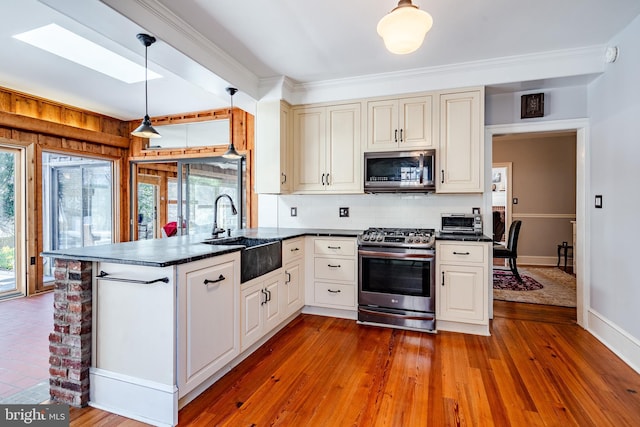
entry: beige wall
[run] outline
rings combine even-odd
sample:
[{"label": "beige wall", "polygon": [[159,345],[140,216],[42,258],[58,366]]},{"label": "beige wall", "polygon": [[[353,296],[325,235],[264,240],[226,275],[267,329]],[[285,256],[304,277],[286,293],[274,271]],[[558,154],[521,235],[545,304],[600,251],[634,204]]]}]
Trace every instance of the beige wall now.
[{"label": "beige wall", "polygon": [[554,264],[557,257],[557,245],[565,241],[572,245],[572,228],[570,220],[575,219],[576,187],[576,142],[575,133],[526,134],[493,137],[493,163],[512,162],[512,198],[518,198],[518,204],[513,205],[513,219],[522,220],[518,250],[519,262],[530,264]]}]

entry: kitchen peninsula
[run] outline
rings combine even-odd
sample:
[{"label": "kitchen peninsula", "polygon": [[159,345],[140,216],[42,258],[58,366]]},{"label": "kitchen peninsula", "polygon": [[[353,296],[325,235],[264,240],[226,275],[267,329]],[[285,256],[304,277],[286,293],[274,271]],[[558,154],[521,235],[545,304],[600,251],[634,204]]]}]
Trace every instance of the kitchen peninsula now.
[{"label": "kitchen peninsula", "polygon": [[[297,315],[305,304],[304,260],[305,242],[330,253],[337,242],[353,248],[350,254],[338,253],[342,259],[351,258],[352,265],[356,263],[355,244],[356,230],[281,229],[262,228],[237,231],[231,236],[277,243],[282,255],[275,269],[241,283],[241,255],[246,245],[234,244],[234,239],[219,245],[207,241],[210,235],[192,235],[44,252],[43,256],[55,258],[54,330],[50,335],[50,383],[52,400],[77,406],[87,404],[151,424],[172,426],[178,423],[178,410],[245,358]],[[320,305],[339,311],[345,299],[339,300],[322,300]],[[346,280],[338,280],[342,286],[352,285],[351,299],[355,298],[355,269]]]}]

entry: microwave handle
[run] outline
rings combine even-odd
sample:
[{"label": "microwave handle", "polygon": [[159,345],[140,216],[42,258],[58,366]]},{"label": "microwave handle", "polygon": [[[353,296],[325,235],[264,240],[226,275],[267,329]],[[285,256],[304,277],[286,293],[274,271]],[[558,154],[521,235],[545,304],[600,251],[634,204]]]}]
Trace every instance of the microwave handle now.
[{"label": "microwave handle", "polygon": [[422,184],[423,184],[424,174],[424,154],[420,154],[419,167],[419,183]]}]

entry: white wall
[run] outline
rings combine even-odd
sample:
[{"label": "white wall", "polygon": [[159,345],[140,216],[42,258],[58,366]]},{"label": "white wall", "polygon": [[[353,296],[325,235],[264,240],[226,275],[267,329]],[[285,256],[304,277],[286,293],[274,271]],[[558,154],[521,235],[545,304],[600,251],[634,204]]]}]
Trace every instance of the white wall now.
[{"label": "white wall", "polygon": [[[482,207],[482,195],[447,195],[429,194],[425,195],[395,194],[366,194],[362,195],[259,195],[259,227],[310,228],[335,228],[355,230],[363,230],[370,227],[388,227],[429,228],[440,229],[440,213],[472,213],[472,207]],[[349,218],[339,218],[338,211],[340,207],[349,207]],[[297,217],[290,217],[290,207],[297,207]],[[484,222],[490,221],[488,216]]]},{"label": "white wall", "polygon": [[[640,234],[638,219],[640,214],[640,135],[640,52],[638,40],[640,40],[640,16],[611,41],[610,45],[617,45],[621,51],[617,62],[608,65],[606,72],[588,87],[588,105],[591,124],[591,188],[593,193],[591,203],[591,282],[590,305],[599,315],[620,329],[622,334],[629,334],[640,346],[640,278],[637,251]],[[593,197],[596,193],[603,196],[603,209],[593,209]]]},{"label": "white wall", "polygon": [[[587,117],[587,90],[585,86],[574,86],[570,87],[560,87],[541,90],[531,90],[512,93],[506,93],[490,94],[486,96],[485,115],[485,125],[494,125],[543,121],[566,120]],[[524,94],[544,92],[544,116],[539,118],[520,119],[521,103],[521,96]]]}]

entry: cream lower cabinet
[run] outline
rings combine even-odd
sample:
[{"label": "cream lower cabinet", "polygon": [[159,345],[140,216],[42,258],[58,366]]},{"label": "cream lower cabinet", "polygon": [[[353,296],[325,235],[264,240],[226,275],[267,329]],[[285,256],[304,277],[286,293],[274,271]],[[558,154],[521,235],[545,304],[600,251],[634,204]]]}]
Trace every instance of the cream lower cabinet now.
[{"label": "cream lower cabinet", "polygon": [[489,273],[489,257],[490,247],[488,243],[480,242],[444,242],[436,242],[436,260],[437,264],[436,287],[436,329],[442,330],[489,335]]},{"label": "cream lower cabinet", "polygon": [[259,277],[241,285],[240,299],[241,319],[240,325],[241,329],[240,333],[241,349],[243,351],[256,342],[280,323],[283,318],[280,301],[280,290],[282,287],[282,270],[279,269],[275,271]]},{"label": "cream lower cabinet", "polygon": [[360,103],[339,105],[307,107],[297,107],[293,109],[293,148],[294,170],[294,191],[314,193],[321,192],[362,193],[361,107]]},{"label": "cream lower cabinet", "polygon": [[181,265],[178,267],[179,303],[178,309],[179,313],[178,331],[179,341],[178,356],[179,362],[178,385],[180,397],[184,396],[235,358],[240,353],[239,314],[240,275],[238,254],[234,256],[222,256]]},{"label": "cream lower cabinet", "polygon": [[285,318],[293,314],[302,308],[305,300],[304,295],[304,238],[294,238],[282,242],[283,253],[282,257],[283,261],[283,270],[284,278],[282,288],[280,295],[281,309]]},{"label": "cream lower cabinet", "polygon": [[436,192],[441,193],[482,193],[484,189],[484,133],[484,88],[470,90],[439,93],[439,111],[440,117],[439,132],[440,136],[439,147],[437,151],[437,164],[439,171],[436,183]]},{"label": "cream lower cabinet", "polygon": [[357,303],[357,250],[356,240],[352,238],[339,238],[328,237],[324,238],[309,238],[307,247],[313,254],[309,259],[309,271],[306,287],[307,296],[306,301],[308,305],[329,308],[347,310],[355,310]]}]

